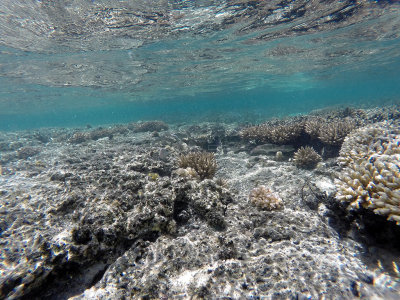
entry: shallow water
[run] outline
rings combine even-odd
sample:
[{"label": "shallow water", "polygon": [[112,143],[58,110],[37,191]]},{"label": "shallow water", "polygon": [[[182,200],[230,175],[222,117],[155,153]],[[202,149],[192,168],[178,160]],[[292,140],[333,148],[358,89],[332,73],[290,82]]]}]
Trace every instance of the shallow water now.
[{"label": "shallow water", "polygon": [[234,299],[354,299],[399,299],[400,267],[400,176],[400,97],[400,1],[298,1],[201,0],[197,1],[0,0],[0,299],[182,299],[226,297]]},{"label": "shallow water", "polygon": [[149,119],[161,119],[169,122],[202,119],[224,120],[241,118],[251,120],[303,113],[326,106],[339,105],[373,106],[397,102],[400,89],[399,69],[400,65],[400,6],[397,1],[138,1],[132,3],[117,1],[18,1],[4,0],[0,5],[0,129],[6,130],[54,126],[78,126],[88,124],[120,123]]}]

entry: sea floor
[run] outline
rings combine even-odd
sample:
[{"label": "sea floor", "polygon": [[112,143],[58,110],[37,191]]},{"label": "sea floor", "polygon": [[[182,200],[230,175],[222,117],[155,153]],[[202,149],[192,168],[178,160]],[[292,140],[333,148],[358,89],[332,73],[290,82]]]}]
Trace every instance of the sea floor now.
[{"label": "sea floor", "polygon": [[[245,125],[236,123],[167,124],[160,122],[141,122],[100,128],[85,128],[71,129],[49,128],[32,131],[0,132],[0,299],[302,299],[399,299],[400,226],[367,210],[349,211],[344,204],[335,199],[336,188],[334,180],[340,170],[335,154],[330,153],[313,169],[301,169],[292,162],[296,145],[257,144],[241,139],[239,132]],[[201,180],[178,172],[179,156],[194,151],[214,152],[218,170],[213,178]],[[270,211],[260,209],[249,200],[250,191],[261,185],[267,187],[283,200],[282,208]],[[371,123],[387,118],[399,118],[398,108],[365,110],[365,119]]]}]

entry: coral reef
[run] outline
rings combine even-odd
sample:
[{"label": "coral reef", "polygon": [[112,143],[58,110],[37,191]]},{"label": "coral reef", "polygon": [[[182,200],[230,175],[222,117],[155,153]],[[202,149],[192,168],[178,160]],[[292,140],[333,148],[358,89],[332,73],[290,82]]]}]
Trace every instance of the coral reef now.
[{"label": "coral reef", "polygon": [[193,152],[188,154],[180,156],[178,163],[179,167],[184,169],[189,168],[193,169],[197,173],[201,180],[208,178],[213,178],[216,172],[217,164],[213,153],[205,152]]},{"label": "coral reef", "polygon": [[400,224],[400,127],[398,122],[382,122],[372,125],[366,126],[355,131],[346,138],[340,152],[339,162],[344,168],[340,173],[337,180],[335,181],[337,188],[337,198],[342,201],[350,202],[349,207],[354,208],[362,207],[372,209],[375,213],[387,216],[388,220],[393,220]]},{"label": "coral reef", "polygon": [[274,210],[278,209],[282,207],[283,203],[282,199],[275,193],[273,192],[268,188],[262,185],[253,189],[250,193],[249,198],[250,200],[253,204],[261,209],[266,210]]},{"label": "coral reef", "polygon": [[[398,195],[398,124],[380,123],[367,128],[365,133],[350,134],[343,145],[339,162],[345,173],[356,164],[360,169],[369,163],[375,186],[371,191],[382,197],[366,208],[350,213],[334,196],[337,190],[331,175],[338,168],[335,159],[325,161],[325,170],[305,171],[286,161],[301,144],[314,146],[318,153],[329,146],[322,143],[316,134],[313,140],[304,130],[293,145],[264,145],[254,148],[254,143],[241,143],[237,134],[239,124],[180,124],[159,135],[136,133],[128,125],[86,129],[54,128],[40,131],[0,132],[1,149],[0,168],[0,299],[144,299],[209,298],[266,299],[373,298],[397,299],[399,292],[398,277],[393,267],[400,264],[399,226],[386,221],[386,217],[396,220],[394,200]],[[212,160],[219,162],[214,178],[201,180],[194,167],[177,168],[179,154],[208,149],[216,144],[218,153]],[[17,157],[17,149],[31,147],[41,151],[27,159]],[[74,145],[67,139],[79,132],[84,136],[84,144]],[[280,150],[285,161],[279,161],[275,155]],[[271,121],[269,126],[281,126],[282,121]],[[104,133],[112,133],[112,138],[100,138]],[[48,137],[47,145],[38,134]],[[373,208],[380,212],[384,217],[374,214]],[[392,210],[391,216],[382,210]],[[350,186],[338,181],[341,186]]]},{"label": "coral reef", "polygon": [[295,153],[293,159],[294,164],[298,167],[307,169],[311,169],[315,168],[318,163],[322,160],[321,156],[311,147],[307,146],[306,147],[302,147],[296,152]]}]

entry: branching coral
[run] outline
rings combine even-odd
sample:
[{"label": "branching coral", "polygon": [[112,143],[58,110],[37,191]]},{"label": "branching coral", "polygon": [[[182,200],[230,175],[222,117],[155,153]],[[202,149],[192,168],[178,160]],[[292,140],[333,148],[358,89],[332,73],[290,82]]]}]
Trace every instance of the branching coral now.
[{"label": "branching coral", "polygon": [[283,144],[288,144],[292,143],[299,138],[303,131],[303,127],[304,123],[302,119],[294,119],[290,120],[281,120],[275,122],[271,121],[260,125],[248,127],[243,129],[240,133],[241,138],[248,140],[253,140],[260,143],[270,143],[282,145]]},{"label": "branching coral", "polygon": [[299,138],[303,130],[303,123],[296,123],[292,124],[287,124],[275,126],[271,126],[269,129],[269,140],[271,143],[278,144],[288,144],[292,143],[298,138]]},{"label": "branching coral", "polygon": [[319,135],[321,126],[325,121],[323,118],[319,117],[312,117],[314,116],[310,117],[305,121],[304,127],[304,131],[312,138],[310,139],[317,139]]},{"label": "branching coral", "polygon": [[356,127],[357,123],[349,118],[342,118],[328,119],[328,120],[318,116],[311,116],[309,117],[296,117],[291,119],[274,121],[270,121],[260,125],[244,128],[240,133],[241,138],[247,140],[252,140],[258,143],[289,144],[301,143],[300,138],[307,134],[312,140],[319,140],[326,145],[340,146],[347,135]]},{"label": "branching coral", "polygon": [[319,130],[318,138],[325,144],[337,146],[340,146],[343,142],[345,138],[356,126],[355,122],[350,119],[339,119],[332,121],[323,123],[320,127]]},{"label": "branching coral", "polygon": [[313,139],[319,139],[323,143],[329,145],[336,146],[340,146],[343,142],[345,138],[352,130],[356,128],[356,122],[352,120],[347,118],[343,119],[335,118],[337,119],[327,120],[320,117],[309,117],[305,122],[304,129],[307,134]]},{"label": "branching coral", "polygon": [[302,168],[308,169],[312,169],[316,167],[316,165],[322,160],[321,156],[311,147],[307,146],[306,147],[302,147],[296,152],[295,152],[293,160],[296,166]]},{"label": "branching coral", "polygon": [[367,126],[355,131],[346,138],[341,149],[339,161],[344,168],[336,181],[337,190],[337,198],[342,201],[350,202],[350,208],[361,206],[365,208],[372,209],[375,213],[387,216],[389,220],[394,220],[400,226],[400,128],[399,123],[391,123],[384,122]]},{"label": "branching coral", "polygon": [[191,168],[197,173],[201,180],[208,178],[212,178],[215,175],[217,166],[215,158],[213,153],[203,152],[193,152],[188,154],[179,156],[178,164],[180,168]]},{"label": "branching coral", "polygon": [[273,192],[269,189],[264,186],[260,186],[255,188],[250,192],[249,198],[252,203],[261,209],[268,210],[274,210],[278,209],[282,207],[283,203],[282,199],[275,193]]},{"label": "branching coral", "polygon": [[258,125],[254,126],[246,127],[239,132],[240,137],[245,140],[253,140],[258,143],[261,143],[266,142],[266,127],[263,125]]}]

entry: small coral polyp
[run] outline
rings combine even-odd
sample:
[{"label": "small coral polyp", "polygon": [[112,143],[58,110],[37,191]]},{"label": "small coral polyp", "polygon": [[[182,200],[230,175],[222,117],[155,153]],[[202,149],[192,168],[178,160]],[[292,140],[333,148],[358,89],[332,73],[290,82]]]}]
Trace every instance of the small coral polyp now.
[{"label": "small coral polyp", "polygon": [[249,197],[251,202],[256,206],[261,209],[266,210],[274,210],[278,209],[282,207],[283,203],[282,199],[275,193],[270,190],[271,189],[264,187],[266,186],[261,185],[253,189],[250,193]]},{"label": "small coral polyp", "polygon": [[357,208],[361,206],[365,208],[372,209],[375,213],[386,216],[391,220],[396,221],[400,226],[400,130],[399,123],[390,124],[386,122],[379,123],[367,126],[355,131],[346,138],[340,153],[339,162],[345,167],[335,182],[338,190],[337,198],[342,201],[350,202],[350,208]]}]

